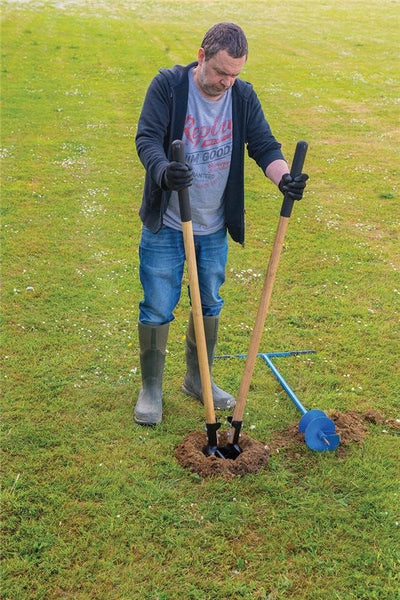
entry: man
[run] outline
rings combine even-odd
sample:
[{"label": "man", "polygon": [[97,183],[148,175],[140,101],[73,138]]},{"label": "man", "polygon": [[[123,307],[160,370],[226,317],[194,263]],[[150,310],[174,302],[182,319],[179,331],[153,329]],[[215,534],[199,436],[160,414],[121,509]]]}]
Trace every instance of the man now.
[{"label": "man", "polygon": [[[178,190],[189,186],[193,228],[206,341],[210,371],[216,347],[219,317],[223,302],[218,291],[224,282],[227,257],[227,232],[239,243],[244,243],[244,152],[246,144],[249,156],[255,160],[268,178],[295,199],[301,199],[307,177],[304,173],[295,180],[290,176],[288,166],[264,116],[260,103],[251,85],[238,77],[247,59],[248,51],[247,40],[241,28],[233,23],[217,23],[205,35],[195,63],[161,70],[149,86],[139,120],[136,141],[138,155],[146,170],[143,198],[139,214],[143,223],[139,252],[140,258],[140,275],[144,296],[139,306],[139,336],[142,384],[134,414],[137,424],[154,425],[162,421],[162,383],[169,324],[174,318],[173,312],[180,298],[185,255],[179,209]],[[202,401],[202,394],[192,315],[190,315],[186,341],[186,374],[182,385],[185,393]],[[215,409],[231,409],[235,404],[234,398],[211,381]],[[181,138],[185,143],[186,164],[171,161],[171,142]]]}]

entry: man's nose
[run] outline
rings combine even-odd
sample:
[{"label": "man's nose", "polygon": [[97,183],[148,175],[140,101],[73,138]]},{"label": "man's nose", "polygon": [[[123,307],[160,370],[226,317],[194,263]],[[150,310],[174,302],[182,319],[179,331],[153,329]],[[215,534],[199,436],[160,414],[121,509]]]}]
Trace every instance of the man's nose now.
[{"label": "man's nose", "polygon": [[232,86],[235,80],[235,78],[230,76],[224,76],[221,82],[224,86],[224,87],[228,88]]}]

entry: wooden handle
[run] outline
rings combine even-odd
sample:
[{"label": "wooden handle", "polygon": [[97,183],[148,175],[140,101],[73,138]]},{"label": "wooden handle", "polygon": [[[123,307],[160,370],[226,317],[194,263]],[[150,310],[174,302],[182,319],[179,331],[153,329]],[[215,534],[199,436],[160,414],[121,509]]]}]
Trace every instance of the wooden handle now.
[{"label": "wooden handle", "polygon": [[199,368],[203,399],[206,415],[206,423],[215,423],[216,421],[213,401],[210,372],[207,351],[201,302],[195,251],[193,236],[192,221],[182,223],[183,233],[191,300],[193,320]]},{"label": "wooden handle", "polygon": [[[212,392],[210,370],[208,360],[200,293],[192,223],[191,219],[188,188],[178,191],[180,205],[183,237],[187,266],[194,328],[198,360],[203,399],[206,415],[206,424],[215,424],[216,422]],[[184,146],[183,142],[179,140],[175,140],[172,144],[173,159],[183,163],[185,159],[184,152]]]},{"label": "wooden handle", "polygon": [[[270,303],[273,287],[281,254],[292,208],[293,204],[293,200],[289,197],[285,195],[281,210],[280,217],[266,274],[260,301],[246,359],[244,370],[238,393],[237,401],[233,415],[232,422],[236,421],[241,422],[243,419],[244,409],[254,370],[256,360],[263,333],[264,326]],[[297,143],[292,165],[291,174],[294,177],[301,174],[308,146],[306,142],[301,141]]]},{"label": "wooden handle", "polygon": [[251,381],[258,352],[262,337],[265,321],[270,303],[274,283],[289,219],[288,217],[280,217],[276,233],[272,252],[267,270],[261,297],[247,355],[244,369],[237,397],[237,401],[232,419],[234,421],[242,421],[246,401]]}]

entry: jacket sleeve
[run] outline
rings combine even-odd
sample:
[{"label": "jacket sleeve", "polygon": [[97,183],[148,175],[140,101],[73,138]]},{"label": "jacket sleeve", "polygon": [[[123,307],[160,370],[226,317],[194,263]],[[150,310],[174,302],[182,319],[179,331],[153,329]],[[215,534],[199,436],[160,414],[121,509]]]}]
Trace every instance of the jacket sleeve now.
[{"label": "jacket sleeve", "polygon": [[159,73],[152,81],[147,91],[139,119],[137,133],[135,141],[138,155],[149,177],[160,187],[162,187],[162,179],[165,169],[169,162],[166,153],[166,140],[168,136],[168,128],[170,120],[170,108],[169,87],[166,78]]},{"label": "jacket sleeve", "polygon": [[269,125],[265,118],[260,102],[254,90],[252,90],[249,98],[247,120],[247,139],[246,139],[248,155],[253,158],[265,174],[265,170],[270,163],[279,159],[285,159],[281,151],[281,145],[273,135]]}]

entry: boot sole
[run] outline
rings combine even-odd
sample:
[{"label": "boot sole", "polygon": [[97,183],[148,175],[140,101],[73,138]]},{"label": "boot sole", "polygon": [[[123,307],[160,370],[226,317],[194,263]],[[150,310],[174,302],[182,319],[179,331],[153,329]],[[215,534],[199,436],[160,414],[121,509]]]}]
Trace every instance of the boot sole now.
[{"label": "boot sole", "polygon": [[138,425],[153,427],[161,423],[161,418],[160,420],[152,421],[148,421],[140,419],[135,416],[134,415],[134,420]]}]

